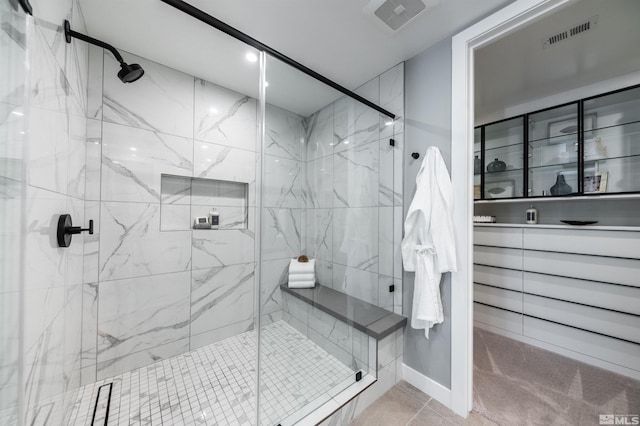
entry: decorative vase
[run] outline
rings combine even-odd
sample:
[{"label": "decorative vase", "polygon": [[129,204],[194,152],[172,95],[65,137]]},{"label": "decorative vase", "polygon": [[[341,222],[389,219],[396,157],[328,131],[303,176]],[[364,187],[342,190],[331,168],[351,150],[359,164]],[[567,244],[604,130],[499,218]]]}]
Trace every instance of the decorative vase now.
[{"label": "decorative vase", "polygon": [[495,172],[501,172],[506,170],[507,166],[505,162],[501,161],[497,158],[487,166],[487,171],[492,173]]},{"label": "decorative vase", "polygon": [[560,195],[566,195],[572,193],[572,187],[566,183],[564,175],[558,174],[556,182],[550,189],[551,194],[555,196]]},{"label": "decorative vase", "polygon": [[474,159],[474,173],[475,175],[479,175],[481,170],[481,161],[478,155],[476,155]]}]

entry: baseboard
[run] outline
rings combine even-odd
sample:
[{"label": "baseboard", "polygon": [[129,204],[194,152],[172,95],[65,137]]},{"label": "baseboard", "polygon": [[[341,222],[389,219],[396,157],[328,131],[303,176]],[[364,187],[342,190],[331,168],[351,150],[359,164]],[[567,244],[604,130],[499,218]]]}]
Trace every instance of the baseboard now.
[{"label": "baseboard", "polygon": [[450,409],[451,409],[451,390],[445,387],[432,379],[413,369],[405,364],[402,364],[402,378],[410,384],[422,391]]}]

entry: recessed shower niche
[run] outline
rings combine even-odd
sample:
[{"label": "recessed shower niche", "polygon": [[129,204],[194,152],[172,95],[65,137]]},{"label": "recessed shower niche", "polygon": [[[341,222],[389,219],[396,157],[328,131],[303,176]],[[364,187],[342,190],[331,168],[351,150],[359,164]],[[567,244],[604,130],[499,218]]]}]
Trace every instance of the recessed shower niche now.
[{"label": "recessed shower niche", "polygon": [[208,217],[211,211],[215,209],[219,215],[219,230],[235,230],[248,228],[248,183],[162,174],[161,179],[161,220],[160,225],[161,231],[173,231],[194,229],[194,220],[203,217]]}]

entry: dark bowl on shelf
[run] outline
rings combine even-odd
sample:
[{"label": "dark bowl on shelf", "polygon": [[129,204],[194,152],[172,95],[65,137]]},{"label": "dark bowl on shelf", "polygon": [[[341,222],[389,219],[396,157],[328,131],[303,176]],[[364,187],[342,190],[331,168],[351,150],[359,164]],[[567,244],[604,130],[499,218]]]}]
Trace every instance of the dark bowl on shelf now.
[{"label": "dark bowl on shelf", "polygon": [[571,225],[580,226],[589,225],[594,224],[599,222],[597,221],[587,221],[567,220],[561,220],[561,222]]},{"label": "dark bowl on shelf", "polygon": [[487,171],[491,173],[500,172],[504,171],[507,169],[507,165],[505,162],[501,161],[497,158],[492,162],[487,165]]}]

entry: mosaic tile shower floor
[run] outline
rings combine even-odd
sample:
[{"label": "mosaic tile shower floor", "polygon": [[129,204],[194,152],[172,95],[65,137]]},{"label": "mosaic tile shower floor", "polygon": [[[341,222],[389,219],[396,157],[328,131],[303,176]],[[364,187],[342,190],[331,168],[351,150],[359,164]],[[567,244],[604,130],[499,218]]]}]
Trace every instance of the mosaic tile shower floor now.
[{"label": "mosaic tile shower floor", "polygon": [[[108,421],[110,425],[255,425],[255,383],[256,331],[250,331],[201,348],[188,353],[85,386],[78,391],[78,398],[69,417],[69,425],[90,425],[98,389],[104,384],[114,382]],[[262,340],[263,367],[261,403],[261,425],[276,425],[289,415],[352,375],[353,371],[282,320],[263,327]]]}]

